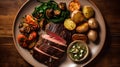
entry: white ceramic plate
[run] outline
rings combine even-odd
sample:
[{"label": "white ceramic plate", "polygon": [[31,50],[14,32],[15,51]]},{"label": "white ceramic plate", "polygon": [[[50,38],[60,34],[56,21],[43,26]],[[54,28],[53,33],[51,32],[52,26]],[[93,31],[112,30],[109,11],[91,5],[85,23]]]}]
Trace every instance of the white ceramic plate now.
[{"label": "white ceramic plate", "polygon": [[[61,63],[63,64],[60,65],[60,67],[82,67],[86,65],[92,61],[100,52],[101,51],[105,41],[106,33],[105,23],[100,11],[99,10],[92,1],[86,0],[79,0],[81,5],[83,6],[84,5],[90,5],[95,11],[95,17],[97,20],[99,24],[100,29],[99,34],[99,42],[95,44],[95,43],[90,42],[88,46],[89,46],[91,52],[91,56],[85,63],[77,64],[73,62],[67,57],[65,61]],[[27,62],[36,67],[46,67],[46,66],[42,64],[33,58],[32,55],[28,52],[29,51],[25,49],[21,47],[20,47],[17,41],[17,36],[20,32],[19,33],[19,28],[18,28],[20,21],[22,17],[28,14],[31,14],[34,10],[35,7],[40,5],[40,3],[35,0],[28,0],[21,8],[16,16],[13,27],[13,37],[16,48],[20,54]],[[68,6],[68,3],[72,0],[54,0],[57,2],[66,2]],[[46,0],[40,0],[43,1],[48,1]]]}]

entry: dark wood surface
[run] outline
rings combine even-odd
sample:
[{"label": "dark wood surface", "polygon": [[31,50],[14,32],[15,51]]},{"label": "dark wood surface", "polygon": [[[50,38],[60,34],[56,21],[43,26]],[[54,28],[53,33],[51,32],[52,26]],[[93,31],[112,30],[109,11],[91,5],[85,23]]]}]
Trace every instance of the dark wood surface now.
[{"label": "dark wood surface", "polygon": [[[105,45],[103,49],[99,55],[89,64],[85,67],[120,67],[120,9],[119,4],[120,6],[120,1],[118,0],[92,0],[97,6],[100,10],[103,15],[104,19],[106,23],[107,35]],[[12,35],[12,29],[13,21],[17,12],[21,6],[26,0],[0,0],[0,67],[33,67],[28,63],[20,56],[15,47],[13,42]]]}]

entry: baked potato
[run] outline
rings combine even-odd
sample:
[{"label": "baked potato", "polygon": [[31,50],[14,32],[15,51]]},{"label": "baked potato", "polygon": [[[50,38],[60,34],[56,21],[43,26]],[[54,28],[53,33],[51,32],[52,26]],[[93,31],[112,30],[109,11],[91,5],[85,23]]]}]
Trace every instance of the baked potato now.
[{"label": "baked potato", "polygon": [[87,19],[91,18],[94,14],[94,10],[93,9],[91,6],[83,6],[83,11],[82,9],[83,14]]},{"label": "baked potato", "polygon": [[95,42],[97,39],[98,35],[96,31],[92,30],[91,29],[88,33],[88,39],[93,42]]},{"label": "baked potato", "polygon": [[97,29],[98,27],[98,23],[96,19],[94,18],[90,18],[88,21],[89,27],[92,29]]},{"label": "baked potato", "polygon": [[84,17],[81,11],[77,10],[76,10],[74,11],[73,11],[71,15],[71,19],[76,23],[79,23],[83,21],[84,19]]},{"label": "baked potato", "polygon": [[64,27],[69,30],[74,30],[76,28],[76,24],[69,18],[70,19],[66,19],[64,22]]},{"label": "baked potato", "polygon": [[76,28],[76,31],[80,33],[83,33],[88,31],[89,27],[89,26],[87,22],[81,25]]}]

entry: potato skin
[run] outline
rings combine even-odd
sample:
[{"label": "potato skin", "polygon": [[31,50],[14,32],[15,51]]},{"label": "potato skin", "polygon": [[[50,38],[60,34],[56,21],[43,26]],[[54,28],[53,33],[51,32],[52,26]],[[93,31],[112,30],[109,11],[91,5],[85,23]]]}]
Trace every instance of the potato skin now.
[{"label": "potato skin", "polygon": [[88,31],[89,27],[89,26],[87,22],[81,25],[76,28],[76,31],[80,33],[83,33]]},{"label": "potato skin", "polygon": [[88,33],[88,39],[93,42],[95,42],[97,39],[98,35],[96,31],[92,30],[91,29]]},{"label": "potato skin", "polygon": [[76,24],[82,22],[84,20],[84,16],[83,16],[82,12],[81,12],[77,10],[76,10],[72,12],[71,17],[71,18]]},{"label": "potato skin", "polygon": [[64,22],[64,27],[69,30],[74,30],[76,28],[76,24],[69,18],[70,19],[66,19]]},{"label": "potato skin", "polygon": [[90,6],[84,6],[82,12],[83,10],[83,15],[88,19],[92,17],[94,15],[94,11],[92,7]]},{"label": "potato skin", "polygon": [[88,21],[89,27],[92,29],[97,29],[98,27],[98,23],[96,19],[94,18],[90,18]]}]

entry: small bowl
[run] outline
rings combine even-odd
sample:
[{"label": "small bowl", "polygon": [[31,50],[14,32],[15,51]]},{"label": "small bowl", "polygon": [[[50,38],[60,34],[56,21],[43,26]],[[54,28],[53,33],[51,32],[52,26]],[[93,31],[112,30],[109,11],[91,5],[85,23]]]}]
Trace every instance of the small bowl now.
[{"label": "small bowl", "polygon": [[[88,46],[84,41],[80,40],[74,40],[76,41],[71,42],[68,47],[67,50],[67,54],[68,56],[71,60],[76,62],[80,62],[86,59],[89,54],[89,50]],[[76,60],[75,55],[75,53],[77,58]],[[76,46],[76,44],[77,44],[77,45]],[[79,58],[79,59],[78,60],[78,58]]]}]

